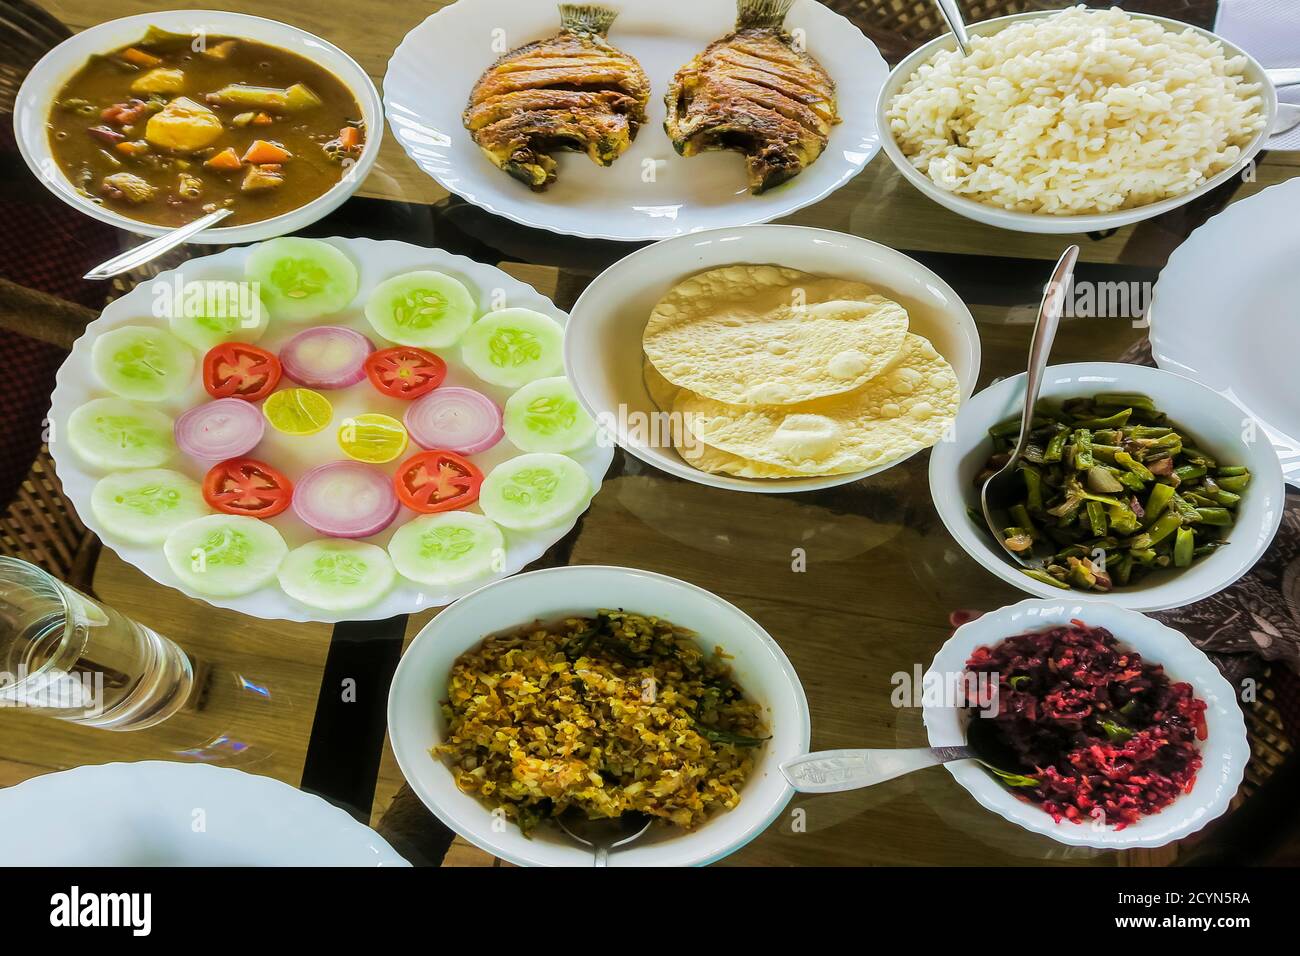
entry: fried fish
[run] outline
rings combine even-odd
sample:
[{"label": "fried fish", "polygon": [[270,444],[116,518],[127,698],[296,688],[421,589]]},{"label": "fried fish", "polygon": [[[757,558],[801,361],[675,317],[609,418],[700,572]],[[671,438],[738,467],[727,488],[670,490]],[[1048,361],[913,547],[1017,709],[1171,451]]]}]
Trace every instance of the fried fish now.
[{"label": "fried fish", "polygon": [[600,6],[560,4],[561,31],[553,37],[524,45],[504,55],[477,81],[462,120],[476,143],[495,165],[540,193],[556,180],[556,162],[550,153],[560,149],[584,152],[598,165],[608,166],[629,148],[645,118],[651,84],[636,59],[610,44],[605,35],[618,12]]},{"label": "fried fish", "polygon": [[746,155],[750,191],[756,195],[795,176],[815,162],[826,147],[831,128],[838,122],[834,81],[782,26],[793,0],[738,0],[736,30],[711,44],[675,75],[665,98],[668,113],[664,126],[678,153],[688,158],[703,150],[736,150]]}]

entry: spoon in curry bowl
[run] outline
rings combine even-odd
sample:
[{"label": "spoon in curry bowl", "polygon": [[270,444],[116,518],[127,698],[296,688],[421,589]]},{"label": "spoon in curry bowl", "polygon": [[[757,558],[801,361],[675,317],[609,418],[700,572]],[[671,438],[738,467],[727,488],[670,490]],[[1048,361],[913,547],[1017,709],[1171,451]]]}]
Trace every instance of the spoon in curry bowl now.
[{"label": "spoon in curry bowl", "polygon": [[653,821],[653,817],[639,812],[631,811],[612,818],[590,818],[580,811],[571,811],[554,818],[559,827],[573,840],[594,850],[594,867],[608,867],[608,858],[611,851],[625,847],[645,834]]},{"label": "spoon in curry bowl", "polygon": [[220,208],[197,219],[129,250],[95,267],[83,277],[88,280],[108,279],[143,265],[182,244],[198,233],[221,221],[234,211],[229,208]]}]

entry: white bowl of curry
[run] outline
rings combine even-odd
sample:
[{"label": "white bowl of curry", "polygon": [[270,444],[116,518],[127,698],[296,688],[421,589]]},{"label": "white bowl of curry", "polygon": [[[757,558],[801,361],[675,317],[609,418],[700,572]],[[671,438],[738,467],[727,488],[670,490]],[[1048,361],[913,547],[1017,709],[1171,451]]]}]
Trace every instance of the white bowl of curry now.
[{"label": "white bowl of curry", "polygon": [[101,23],[63,42],[39,61],[19,89],[14,115],[16,139],[24,159],[43,184],[64,201],[99,220],[140,235],[157,236],[221,207],[232,208],[225,225],[204,231],[190,241],[217,244],[246,243],[292,232],[328,214],[355,192],[377,157],[383,130],[382,103],[366,72],[341,49],[296,27],[249,15],[199,10],[150,13]]}]

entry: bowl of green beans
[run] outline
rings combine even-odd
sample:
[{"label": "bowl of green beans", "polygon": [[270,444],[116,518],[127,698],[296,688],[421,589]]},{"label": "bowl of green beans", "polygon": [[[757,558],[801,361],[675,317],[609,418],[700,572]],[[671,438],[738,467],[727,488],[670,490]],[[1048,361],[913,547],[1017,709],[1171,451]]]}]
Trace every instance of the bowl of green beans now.
[{"label": "bowl of green beans", "polygon": [[[1219,592],[1245,574],[1266,550],[1280,524],[1285,490],[1280,464],[1264,430],[1226,397],[1177,374],[1149,367],[1117,363],[1082,363],[1048,367],[1026,450],[1017,471],[1022,486],[1010,506],[995,513],[997,529],[989,529],[980,511],[979,494],[984,480],[1006,463],[1018,437],[1025,384],[1024,374],[1000,381],[974,396],[960,411],[950,439],[934,446],[928,477],[935,505],[947,529],[968,554],[999,577],[1029,593],[1045,598],[1086,596],[1136,610],[1156,610],[1184,606]],[[1002,543],[1031,563],[1027,569],[1007,555]]]}]

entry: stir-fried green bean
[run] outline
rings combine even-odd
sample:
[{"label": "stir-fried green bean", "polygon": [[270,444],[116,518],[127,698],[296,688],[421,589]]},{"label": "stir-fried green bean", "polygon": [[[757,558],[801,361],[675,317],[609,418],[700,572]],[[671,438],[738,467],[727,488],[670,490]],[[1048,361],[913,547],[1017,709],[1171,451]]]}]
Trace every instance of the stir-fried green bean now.
[{"label": "stir-fried green bean", "polygon": [[[1002,538],[1009,548],[1024,556],[1045,556],[1042,566],[1024,573],[1056,587],[1101,591],[1129,585],[1151,571],[1164,568],[1185,568],[1223,545],[1251,476],[1245,466],[1221,464],[1157,409],[1149,397],[1125,392],[1066,400],[1058,408],[1042,402],[1036,409],[1027,453],[1018,470],[1024,483],[1023,498],[1009,508]],[[1006,461],[1018,434],[1019,418],[999,423],[989,430],[994,452],[976,481],[981,484]]]}]

